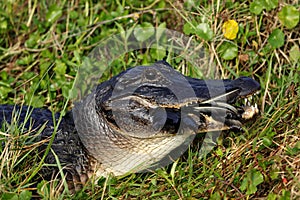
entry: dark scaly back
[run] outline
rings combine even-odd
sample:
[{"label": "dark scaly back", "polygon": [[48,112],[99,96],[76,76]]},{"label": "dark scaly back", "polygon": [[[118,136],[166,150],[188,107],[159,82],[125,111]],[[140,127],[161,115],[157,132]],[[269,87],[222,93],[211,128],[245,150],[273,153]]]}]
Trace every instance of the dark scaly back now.
[{"label": "dark scaly back", "polygon": [[[80,189],[81,187],[87,179],[87,173],[89,172],[88,163],[89,161],[84,148],[77,134],[73,120],[72,113],[68,112],[62,119],[58,127],[53,143],[51,147],[59,159],[60,163],[63,168],[70,191]],[[52,112],[46,109],[34,108],[26,106],[0,105],[0,126],[3,126],[5,122],[11,124],[15,119],[20,126],[24,125],[25,130],[33,130],[33,134],[45,125],[39,136],[35,139],[39,141],[43,140],[48,141],[39,146],[40,157],[42,157],[54,132],[54,124],[58,123],[60,113],[56,113],[53,118]],[[48,180],[52,180],[58,173],[58,167],[43,167],[40,174],[43,179]],[[45,164],[57,164],[55,157],[50,150],[45,159]],[[26,120],[27,116],[31,117]],[[60,175],[57,176],[60,180]],[[3,145],[5,145],[3,141]]]}]

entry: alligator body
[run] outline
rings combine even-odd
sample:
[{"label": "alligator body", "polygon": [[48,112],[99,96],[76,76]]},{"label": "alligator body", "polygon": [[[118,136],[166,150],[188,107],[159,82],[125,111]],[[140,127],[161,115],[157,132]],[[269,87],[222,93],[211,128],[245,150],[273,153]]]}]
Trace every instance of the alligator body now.
[{"label": "alligator body", "polygon": [[[253,117],[258,112],[257,105],[252,106],[248,103],[244,105],[235,105],[239,99],[248,98],[260,89],[260,85],[253,79],[246,77],[241,77],[235,80],[203,80],[187,77],[174,70],[166,61],[159,61],[150,66],[140,66],[129,69],[101,84],[90,94],[74,106],[73,110],[63,117],[57,130],[52,147],[64,168],[67,175],[67,181],[77,188],[79,184],[86,182],[94,173],[97,177],[112,174],[117,176],[129,173],[153,170],[166,165],[178,158],[186,149],[197,133],[212,131],[233,130],[240,130],[243,122]],[[45,139],[51,137],[54,129],[54,123],[51,111],[40,109],[32,109],[31,117],[34,129],[46,124],[39,139]],[[10,123],[13,110],[18,110],[20,114],[20,122],[24,121],[26,111],[30,108],[0,105],[0,124],[5,120]],[[55,157],[50,152],[44,162],[56,164]],[[44,177],[51,177],[52,170],[44,170]],[[58,120],[59,114],[55,114],[54,121]],[[47,145],[46,143],[40,147],[43,151]],[[28,122],[25,127],[29,128],[30,124]]]}]

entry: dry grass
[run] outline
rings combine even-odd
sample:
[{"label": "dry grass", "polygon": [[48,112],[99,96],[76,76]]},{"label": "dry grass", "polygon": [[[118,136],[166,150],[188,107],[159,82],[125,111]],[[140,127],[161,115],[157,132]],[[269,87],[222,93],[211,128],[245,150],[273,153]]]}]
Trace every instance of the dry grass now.
[{"label": "dry grass", "polygon": [[[300,197],[300,64],[290,59],[289,51],[294,44],[300,45],[300,25],[290,30],[281,27],[277,14],[286,3],[293,4],[299,9],[298,1],[280,2],[278,6],[270,11],[264,10],[259,16],[249,13],[249,2],[242,2],[238,5],[219,2],[207,2],[193,10],[186,10],[184,2],[160,1],[135,4],[125,3],[129,8],[122,13],[118,11],[124,2],[118,2],[97,4],[90,1],[59,1],[55,4],[62,8],[62,15],[52,24],[47,23],[44,14],[48,12],[50,3],[43,1],[34,3],[20,0],[13,3],[6,1],[0,4],[3,12],[0,16],[3,22],[7,22],[7,28],[1,28],[0,85],[1,104],[25,103],[33,102],[34,106],[50,108],[54,111],[61,110],[65,104],[65,93],[75,77],[77,68],[83,61],[83,56],[87,55],[102,39],[118,32],[115,22],[127,29],[136,23],[149,22],[157,26],[166,20],[168,27],[181,32],[185,23],[194,21],[199,22],[204,18],[208,22],[215,35],[213,41],[205,42],[195,35],[192,36],[205,45],[219,72],[220,77],[231,78],[244,75],[253,77],[260,82],[262,88],[257,100],[262,113],[255,120],[246,124],[244,133],[224,133],[217,146],[210,154],[203,158],[198,153],[199,144],[195,143],[184,156],[168,167],[146,174],[133,174],[126,177],[102,179],[95,184],[89,184],[82,190],[71,196],[66,192],[63,197],[57,193],[57,186],[55,182],[43,182],[39,185],[36,184],[37,176],[31,177],[39,168],[39,162],[35,154],[38,144],[33,144],[29,132],[24,132],[13,124],[0,132],[0,194],[4,200],[14,197],[29,197],[36,196],[54,199],[66,198],[81,199],[204,199],[212,198],[217,199],[296,199]],[[230,61],[223,60],[218,52],[218,48],[225,40],[222,35],[222,24],[228,19],[235,19],[244,30],[235,41],[238,47],[238,57]],[[105,79],[134,63],[141,63],[149,57],[136,55],[147,52],[140,51],[122,56],[115,62],[116,66],[105,74]],[[273,30],[278,27],[284,31],[285,42],[283,47],[274,49],[268,47],[268,39]],[[257,185],[257,191],[252,193],[241,189],[242,182],[247,181],[249,188],[256,172],[263,176],[263,182]],[[172,60],[174,66],[188,73],[190,66],[183,60]],[[66,66],[66,70],[60,71],[57,66]],[[141,4],[145,5],[143,9],[135,9]],[[37,88],[33,93],[31,88]]]}]

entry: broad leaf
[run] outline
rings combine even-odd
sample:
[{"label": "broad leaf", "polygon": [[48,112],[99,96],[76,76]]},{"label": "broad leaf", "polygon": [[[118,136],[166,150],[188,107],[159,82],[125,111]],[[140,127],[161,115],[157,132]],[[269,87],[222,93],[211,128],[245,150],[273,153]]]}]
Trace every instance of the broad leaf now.
[{"label": "broad leaf", "polygon": [[197,25],[196,30],[196,34],[203,39],[207,41],[211,40],[213,37],[213,31],[210,29],[209,24],[205,23],[201,23]]},{"label": "broad leaf", "polygon": [[247,174],[242,181],[240,188],[242,191],[246,190],[246,194],[251,195],[249,194],[254,194],[257,190],[257,186],[263,182],[264,181],[263,176],[260,171],[256,170],[257,169],[252,169],[252,170],[247,172]]},{"label": "broad leaf", "polygon": [[275,29],[270,35],[268,39],[268,41],[271,45],[274,48],[278,48],[283,46],[284,44],[284,37],[285,37],[283,32],[279,29]]},{"label": "broad leaf", "polygon": [[259,15],[262,11],[264,8],[260,1],[254,1],[250,3],[250,9],[249,7],[250,12],[256,15]]},{"label": "broad leaf", "polygon": [[147,22],[143,22],[143,23],[136,26],[134,30],[134,34],[136,38],[139,42],[143,42],[150,38],[155,32],[154,28],[152,24]]},{"label": "broad leaf", "polygon": [[294,6],[288,5],[284,7],[283,7],[281,11],[278,13],[278,17],[281,23],[289,29],[291,29],[295,27],[299,22],[299,12]]},{"label": "broad leaf", "polygon": [[219,48],[218,51],[223,59],[226,60],[231,60],[236,57],[237,57],[238,53],[238,49],[236,45],[229,42],[227,42],[223,43]]}]

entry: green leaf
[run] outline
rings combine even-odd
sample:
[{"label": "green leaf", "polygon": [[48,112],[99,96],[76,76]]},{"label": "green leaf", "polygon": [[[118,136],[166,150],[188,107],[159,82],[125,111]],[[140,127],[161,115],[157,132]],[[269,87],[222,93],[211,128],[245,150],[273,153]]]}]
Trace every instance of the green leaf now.
[{"label": "green leaf", "polygon": [[246,193],[246,194],[251,195],[249,194],[254,194],[257,190],[257,186],[263,182],[264,181],[263,176],[260,171],[259,171],[255,169],[250,170],[252,171],[248,171],[241,184],[240,188],[242,191],[247,190]]},{"label": "green leaf", "polygon": [[32,106],[36,108],[40,108],[44,106],[45,104],[45,97],[40,95],[38,95],[34,96],[34,93],[33,95],[31,91],[30,93],[26,93],[25,96],[25,101],[26,105],[28,105]]},{"label": "green leaf", "polygon": [[58,60],[57,59],[56,64],[54,68],[54,72],[55,71],[57,75],[62,76],[64,76],[66,74],[66,70],[67,68],[66,64]]},{"label": "green leaf", "polygon": [[125,42],[126,38],[126,33],[122,25],[116,22],[114,23],[117,25],[118,29],[118,31],[120,35]]},{"label": "green leaf", "polygon": [[77,11],[73,10],[69,12],[70,18],[73,19],[77,19],[79,15],[79,13]]},{"label": "green leaf", "polygon": [[242,182],[240,186],[240,189],[243,191],[247,189],[248,185],[248,180],[245,178],[247,177],[245,177]]},{"label": "green leaf", "polygon": [[218,51],[223,59],[226,60],[231,60],[236,57],[237,57],[238,53],[238,49],[236,45],[229,42],[227,42],[223,43],[219,48]]},{"label": "green leaf", "polygon": [[52,63],[50,62],[46,62],[48,61],[44,62],[40,62],[39,68],[40,70],[39,76],[41,79],[48,70]]},{"label": "green leaf", "polygon": [[48,12],[46,14],[46,20],[50,23],[52,24],[53,23],[57,20],[62,16],[62,8],[55,4],[54,4],[50,6]]},{"label": "green leaf", "polygon": [[299,155],[300,151],[300,141],[299,141],[295,144],[297,145],[291,146],[287,146],[286,152],[289,156],[290,155],[294,156]]},{"label": "green leaf", "polygon": [[32,34],[30,35],[28,40],[26,40],[25,45],[25,47],[29,48],[33,48],[37,43],[40,37],[38,34]]},{"label": "green leaf", "polygon": [[[9,89],[10,85],[10,84],[0,80],[0,86],[8,87]],[[1,92],[1,91],[0,90],[0,92]]]},{"label": "green leaf", "polygon": [[66,84],[62,86],[62,94],[65,98],[72,97],[71,95],[72,95],[71,91],[72,85],[68,84]]},{"label": "green leaf", "polygon": [[267,197],[267,200],[276,200],[277,199],[277,195],[273,193],[269,193]]},{"label": "green leaf", "polygon": [[[9,76],[7,72],[6,71],[2,71],[1,73],[0,71],[0,77],[2,80],[3,81],[7,81]],[[1,82],[1,81],[0,80],[0,82]],[[1,84],[0,83],[0,85],[1,85]]]},{"label": "green leaf", "polygon": [[209,24],[205,23],[201,23],[197,25],[196,30],[196,34],[203,39],[207,41],[211,40],[213,37],[213,31],[210,29]]},{"label": "green leaf", "polygon": [[270,170],[269,173],[271,179],[274,180],[278,178],[279,174],[279,172],[278,171],[273,169],[274,170]]},{"label": "green leaf", "polygon": [[187,35],[195,33],[195,29],[192,24],[188,23],[185,23],[183,27],[183,32]]},{"label": "green leaf", "polygon": [[256,15],[258,15],[262,12],[263,8],[263,7],[260,1],[254,1],[250,3],[250,9],[249,7],[250,12]]},{"label": "green leaf", "polygon": [[297,62],[300,58],[300,50],[298,45],[296,43],[290,50],[289,52],[290,60],[293,60],[291,61]]},{"label": "green leaf", "polygon": [[7,98],[9,93],[13,91],[14,90],[10,87],[6,87],[0,86],[0,99],[6,99]]},{"label": "green leaf", "polygon": [[19,197],[20,199],[25,200],[30,200],[32,196],[32,192],[27,190],[24,190],[20,193]]},{"label": "green leaf", "polygon": [[284,7],[283,7],[281,11],[278,13],[278,17],[281,23],[289,29],[291,29],[295,27],[299,22],[299,12],[294,6],[288,5]]},{"label": "green leaf", "polygon": [[8,22],[4,17],[0,17],[0,30],[6,31],[8,27]]},{"label": "green leaf", "polygon": [[155,44],[154,43],[151,47],[150,52],[151,56],[156,59],[159,60],[163,59],[165,57],[167,52],[166,53],[166,49],[162,46]]},{"label": "green leaf", "polygon": [[251,176],[252,180],[252,184],[256,186],[260,184],[264,181],[263,176],[260,171],[259,171],[255,169],[251,171],[252,173],[251,172],[252,178]]},{"label": "green leaf", "polygon": [[166,23],[164,22],[160,24],[156,30],[156,40],[159,41],[159,40],[164,32],[165,32],[166,28]]},{"label": "green leaf", "polygon": [[272,140],[271,140],[267,137],[263,137],[263,144],[268,147],[272,145],[273,144]]},{"label": "green leaf", "polygon": [[13,193],[3,193],[1,197],[2,200],[19,200],[19,198],[17,194]]},{"label": "green leaf", "polygon": [[33,54],[29,54],[29,55],[22,57],[16,61],[18,65],[30,65],[30,63],[32,63],[34,59],[33,58]]},{"label": "green leaf", "polygon": [[277,7],[278,5],[278,0],[262,0],[263,5],[266,10],[269,11]]},{"label": "green leaf", "polygon": [[126,33],[126,40],[128,40],[128,39],[131,35],[135,27],[133,26],[127,30]]},{"label": "green leaf", "polygon": [[270,35],[268,39],[268,41],[271,45],[274,48],[278,48],[283,46],[284,44],[284,37],[285,37],[283,32],[279,29],[275,29]]},{"label": "green leaf", "polygon": [[250,9],[249,7],[250,12],[256,15],[259,15],[262,11],[263,9],[267,9],[265,10],[269,11],[277,7],[278,5],[278,0],[257,0],[250,3]]},{"label": "green leaf", "polygon": [[184,5],[187,10],[192,10],[194,8],[198,8],[200,6],[201,2],[201,1],[190,0],[186,0],[185,2],[184,0]]},{"label": "green leaf", "polygon": [[291,198],[290,199],[291,195],[291,192],[289,191],[287,191],[283,189],[282,191],[282,195],[280,196],[279,200],[290,200]]},{"label": "green leaf", "polygon": [[152,24],[147,22],[143,22],[143,23],[136,26],[134,30],[134,34],[136,38],[139,42],[143,42],[150,38],[154,33],[155,32],[154,28]]},{"label": "green leaf", "polygon": [[218,200],[222,199],[221,194],[220,196],[219,192],[215,192],[210,196],[210,200]]}]

